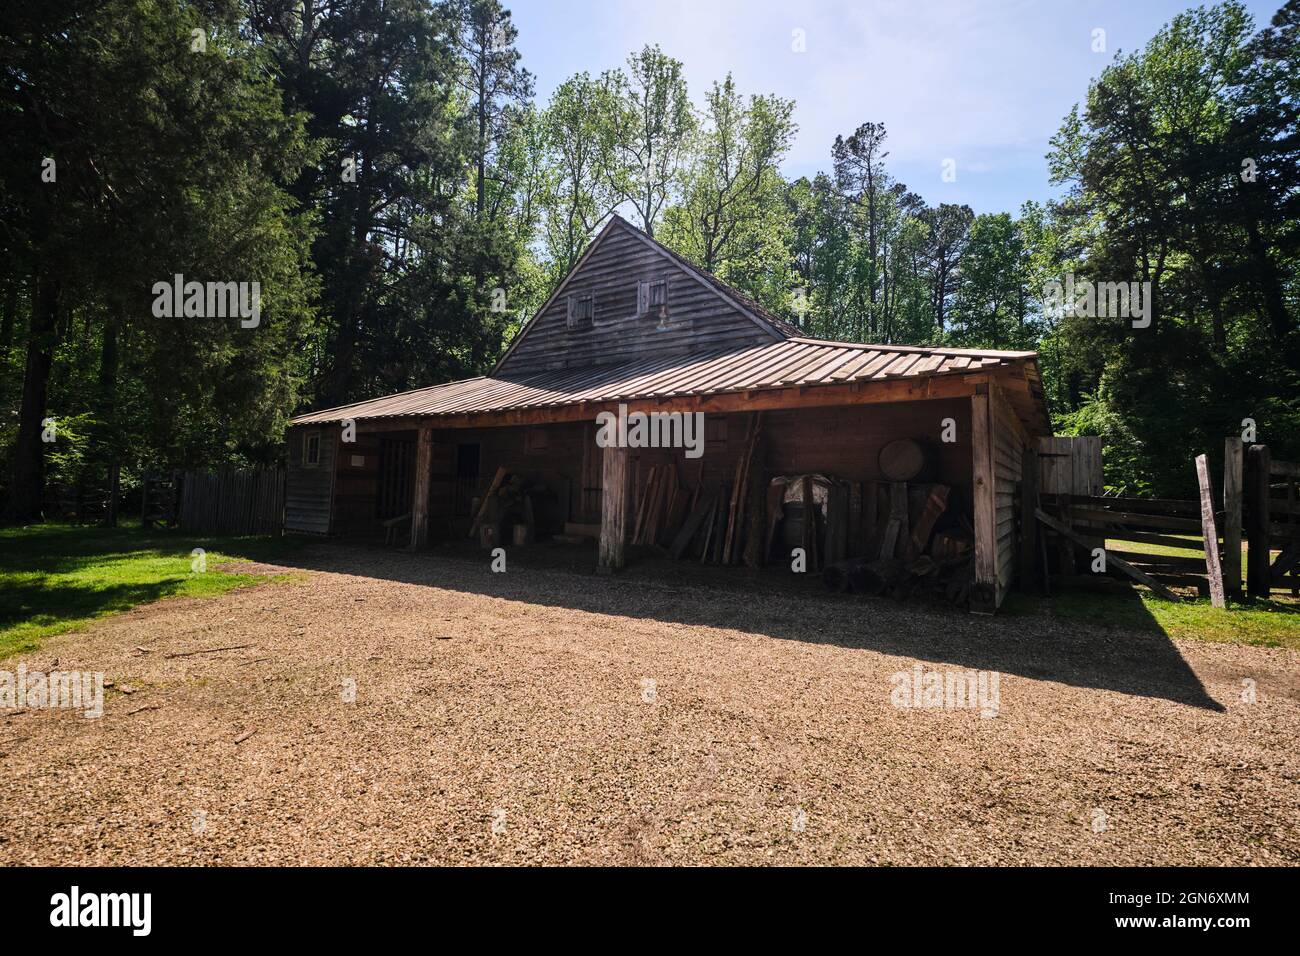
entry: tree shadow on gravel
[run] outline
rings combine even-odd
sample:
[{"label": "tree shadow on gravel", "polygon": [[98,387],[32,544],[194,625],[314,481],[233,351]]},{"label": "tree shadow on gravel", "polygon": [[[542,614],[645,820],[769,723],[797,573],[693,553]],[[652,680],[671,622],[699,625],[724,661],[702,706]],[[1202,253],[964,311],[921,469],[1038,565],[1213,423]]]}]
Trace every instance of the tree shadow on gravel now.
[{"label": "tree shadow on gravel", "polygon": [[1158,629],[1118,628],[1037,616],[977,616],[949,608],[829,593],[815,576],[801,580],[784,573],[674,562],[651,554],[629,562],[629,569],[613,577],[594,574],[595,546],[541,543],[525,549],[507,548],[508,573],[492,573],[488,555],[467,543],[446,544],[420,554],[323,541],[277,562],[281,566],[383,579],[584,612],[751,632],[779,639],[870,650],[969,669],[998,672],[1174,702],[1215,711],[1226,710],[1208,692],[1172,642]]}]

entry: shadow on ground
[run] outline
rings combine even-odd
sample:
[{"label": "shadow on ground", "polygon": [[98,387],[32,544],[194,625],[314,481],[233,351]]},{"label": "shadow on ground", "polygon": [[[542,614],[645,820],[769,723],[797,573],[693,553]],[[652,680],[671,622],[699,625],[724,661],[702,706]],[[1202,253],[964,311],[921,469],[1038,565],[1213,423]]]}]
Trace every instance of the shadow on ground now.
[{"label": "shadow on ground", "polygon": [[492,573],[488,555],[466,543],[445,544],[419,554],[324,540],[269,560],[286,567],[369,577],[593,613],[747,631],[779,639],[870,650],[964,668],[998,672],[1163,700],[1223,712],[1172,642],[1149,617],[1136,594],[1126,620],[1133,625],[1120,628],[1056,620],[1044,615],[981,617],[947,608],[829,593],[816,578],[796,578],[781,571],[722,568],[643,555],[617,576],[595,575],[595,545],[539,544],[526,549],[508,549],[508,573]]}]

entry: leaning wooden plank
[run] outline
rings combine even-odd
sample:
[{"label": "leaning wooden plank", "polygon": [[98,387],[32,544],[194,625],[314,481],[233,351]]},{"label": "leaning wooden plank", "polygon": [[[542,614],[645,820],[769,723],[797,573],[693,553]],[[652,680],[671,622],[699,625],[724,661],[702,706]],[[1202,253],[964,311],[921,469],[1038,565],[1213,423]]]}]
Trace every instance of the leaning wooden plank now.
[{"label": "leaning wooden plank", "polygon": [[1196,456],[1195,464],[1201,503],[1201,515],[1205,560],[1209,583],[1212,606],[1219,608],[1226,607],[1223,578],[1218,547],[1218,533],[1215,521],[1214,508],[1214,499],[1207,456],[1203,454]]},{"label": "leaning wooden plank", "polygon": [[934,484],[931,488],[923,509],[912,532],[912,539],[914,550],[918,553],[924,551],[935,524],[946,508],[950,490],[948,486],[940,484]]},{"label": "leaning wooden plank", "polygon": [[880,559],[885,560],[894,557],[897,546],[900,541],[909,537],[909,525],[907,484],[903,482],[891,482],[889,486],[889,515],[880,552]]},{"label": "leaning wooden plank", "polygon": [[670,547],[670,553],[674,559],[680,559],[684,553],[710,513],[714,502],[713,496],[707,496],[698,502],[675,537]]},{"label": "leaning wooden plank", "polygon": [[731,505],[721,563],[728,564],[734,563],[745,510],[747,481],[758,433],[758,418],[752,415],[747,422],[746,438],[737,465]]},{"label": "leaning wooden plank", "polygon": [[473,538],[477,533],[480,525],[484,519],[489,501],[495,496],[508,473],[506,467],[499,467],[496,472],[487,492],[483,497],[480,507],[470,528],[469,537]]},{"label": "leaning wooden plank", "polygon": [[[1181,600],[1178,595],[1162,584],[1122,559],[1108,553],[1107,558],[1108,566],[1112,566],[1124,572],[1166,599],[1173,601]],[[1039,521],[1079,547],[1091,550],[1087,541],[1068,527],[1039,508],[1034,511]]]},{"label": "leaning wooden plank", "polygon": [[892,559],[901,529],[901,524],[898,518],[891,515],[888,519],[881,540],[881,546],[879,554],[879,560],[887,560]]},{"label": "leaning wooden plank", "polygon": [[786,485],[783,481],[778,483],[769,484],[766,493],[766,506],[767,524],[764,539],[765,543],[764,560],[770,557],[776,529],[784,514],[783,504]]}]

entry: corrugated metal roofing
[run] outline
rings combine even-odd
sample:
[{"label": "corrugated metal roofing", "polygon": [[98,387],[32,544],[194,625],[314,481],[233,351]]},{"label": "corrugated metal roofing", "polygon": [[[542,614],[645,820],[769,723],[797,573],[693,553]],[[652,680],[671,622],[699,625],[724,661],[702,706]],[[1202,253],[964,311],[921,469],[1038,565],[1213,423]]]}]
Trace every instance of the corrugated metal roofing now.
[{"label": "corrugated metal roofing", "polygon": [[796,337],[738,350],[720,350],[607,366],[588,366],[516,376],[479,377],[406,392],[297,416],[292,425],[381,418],[423,417],[690,395],[975,372],[1008,366],[1033,358],[1036,353],[895,346],[871,346]]}]

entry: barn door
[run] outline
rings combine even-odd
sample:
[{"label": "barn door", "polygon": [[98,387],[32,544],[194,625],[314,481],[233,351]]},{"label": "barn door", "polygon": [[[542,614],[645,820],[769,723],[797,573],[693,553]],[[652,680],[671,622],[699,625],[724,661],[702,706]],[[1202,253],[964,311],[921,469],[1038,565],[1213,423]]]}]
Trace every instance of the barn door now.
[{"label": "barn door", "polygon": [[377,518],[383,520],[407,514],[410,510],[415,441],[407,437],[383,436],[380,441],[380,452],[378,474],[379,491],[377,505]]}]

